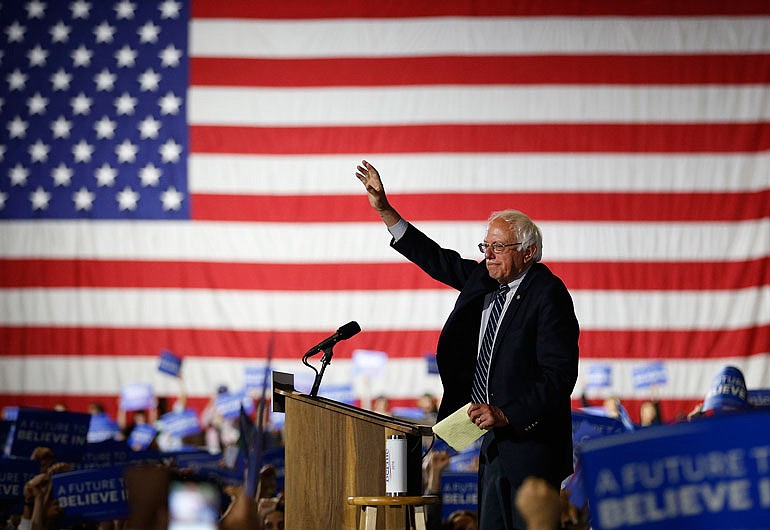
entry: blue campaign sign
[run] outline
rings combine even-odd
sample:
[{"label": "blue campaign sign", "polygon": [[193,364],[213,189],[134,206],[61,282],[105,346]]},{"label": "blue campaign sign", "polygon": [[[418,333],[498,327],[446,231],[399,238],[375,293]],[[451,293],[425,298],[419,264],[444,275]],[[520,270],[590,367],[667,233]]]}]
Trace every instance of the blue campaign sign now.
[{"label": "blue campaign sign", "polygon": [[243,484],[245,465],[245,459],[236,459],[234,467],[227,467],[222,454],[212,454],[207,451],[200,451],[197,450],[183,453],[178,453],[173,455],[173,464],[175,468],[189,471],[200,477],[211,479],[221,484],[239,486]]},{"label": "blue campaign sign", "polygon": [[424,356],[427,366],[427,373],[433,375],[433,374],[438,375],[439,373],[438,367],[436,359],[436,353],[425,353]]},{"label": "blue campaign sign", "polygon": [[25,459],[2,458],[0,461],[0,501],[23,500],[23,495],[24,485],[35,476],[40,473],[40,467],[39,462]]},{"label": "blue campaign sign", "polygon": [[128,505],[123,477],[124,467],[120,466],[113,467],[88,469],[53,475],[52,490],[52,497],[59,501],[59,506],[63,509],[65,517],[74,518],[84,518],[94,520],[109,520],[126,518],[128,514]]},{"label": "blue campaign sign", "polygon": [[127,444],[132,450],[137,451],[147,450],[157,434],[157,430],[152,425],[146,424],[139,424],[132,429],[127,440]]},{"label": "blue campaign sign", "polygon": [[167,433],[173,436],[181,438],[187,436],[197,434],[201,432],[201,427],[196,412],[190,408],[183,411],[172,411],[165,414],[159,418],[159,430]]},{"label": "blue campaign sign", "polygon": [[4,448],[15,422],[10,420],[0,420],[0,453],[3,447]]},{"label": "blue campaign sign", "polygon": [[587,381],[585,385],[585,389],[598,388],[606,388],[612,386],[612,369],[611,365],[602,363],[596,363],[589,365],[587,373]]},{"label": "blue campaign sign", "polygon": [[143,462],[154,462],[159,461],[160,457],[157,452],[147,451],[134,451],[127,445],[126,441],[112,440],[107,440],[99,443],[89,444],[87,450],[83,455],[81,461],[73,465],[73,469],[77,470],[106,467],[119,466],[123,466],[134,463]]},{"label": "blue campaign sign", "polygon": [[164,350],[160,351],[158,370],[163,373],[176,377],[178,377],[181,371],[182,361],[181,357],[168,350]]},{"label": "blue campaign sign", "polygon": [[462,472],[476,472],[478,469],[478,461],[480,452],[480,448],[484,438],[479,438],[471,444],[454,455],[450,457],[450,462],[448,468],[449,471]]},{"label": "blue campaign sign", "polygon": [[755,389],[747,391],[747,400],[750,405],[755,408],[770,408],[770,389]]},{"label": "blue campaign sign", "polygon": [[636,389],[641,389],[648,388],[655,385],[663,385],[668,381],[664,362],[654,362],[632,368],[632,378],[633,384]]},{"label": "blue campaign sign", "polygon": [[372,381],[376,381],[384,377],[387,368],[388,360],[388,354],[382,351],[358,349],[353,351],[352,356],[351,373],[352,377],[365,377]]},{"label": "blue campaign sign", "polygon": [[265,386],[269,389],[272,381],[271,376],[272,369],[268,366],[246,366],[244,369],[244,390],[247,392],[253,391],[258,393],[262,391]]},{"label": "blue campaign sign", "polygon": [[219,393],[215,399],[215,407],[217,412],[225,419],[233,419],[238,418],[242,405],[246,414],[251,414],[254,410],[254,403],[251,397],[242,392],[236,393],[226,393]]},{"label": "blue campaign sign", "polygon": [[152,384],[141,382],[127,384],[121,389],[120,396],[120,407],[125,411],[146,410],[154,407],[155,402]]},{"label": "blue campaign sign", "polygon": [[322,384],[319,391],[319,395],[339,402],[351,405],[354,404],[355,399],[355,395],[351,384],[330,384],[324,385]]},{"label": "blue campaign sign", "polygon": [[762,411],[707,417],[692,422],[650,427],[640,431],[586,441],[580,455],[590,506],[594,530],[640,529],[651,530],[679,530],[685,528],[712,530],[735,528],[746,530],[768,529],[770,514],[770,411]]},{"label": "blue campaign sign", "polygon": [[[628,432],[620,420],[606,416],[582,411],[572,411],[573,462],[575,471],[563,484],[563,489],[568,492],[570,503],[579,508],[583,508],[587,501],[582,475],[582,470],[577,457],[586,441],[605,436]],[[604,413],[603,407],[600,412]]]},{"label": "blue campaign sign", "polygon": [[90,414],[27,408],[20,408],[17,417],[10,447],[10,455],[20,457],[29,457],[37,446],[44,446],[52,449],[59,459],[65,461],[72,458],[79,458],[85,449],[91,416]]},{"label": "blue campaign sign", "polygon": [[477,511],[478,503],[478,475],[474,472],[444,472],[441,478],[442,519],[447,519],[452,512],[459,510],[464,510]]},{"label": "blue campaign sign", "polygon": [[114,439],[120,432],[117,422],[113,420],[105,413],[92,414],[87,437],[88,443],[98,443],[107,440]]}]

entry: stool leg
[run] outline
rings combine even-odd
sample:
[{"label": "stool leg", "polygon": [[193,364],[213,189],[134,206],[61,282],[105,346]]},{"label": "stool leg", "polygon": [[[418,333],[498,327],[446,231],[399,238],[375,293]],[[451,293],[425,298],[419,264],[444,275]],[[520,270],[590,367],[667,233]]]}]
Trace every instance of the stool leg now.
[{"label": "stool leg", "polygon": [[362,522],[366,523],[361,527],[365,530],[376,530],[377,526],[377,506],[367,506],[365,512],[365,521],[362,517]]},{"label": "stool leg", "polygon": [[426,530],[426,516],[424,506],[414,506],[414,512],[415,526],[416,530]]}]

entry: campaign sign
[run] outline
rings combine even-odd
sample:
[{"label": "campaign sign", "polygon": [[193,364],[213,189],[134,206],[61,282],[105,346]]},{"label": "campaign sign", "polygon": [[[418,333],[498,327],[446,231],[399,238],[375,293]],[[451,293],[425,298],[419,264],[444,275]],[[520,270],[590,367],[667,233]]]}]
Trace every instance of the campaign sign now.
[{"label": "campaign sign", "polygon": [[159,418],[159,430],[163,431],[173,436],[181,438],[187,436],[197,434],[201,432],[201,427],[196,412],[190,408],[183,411],[172,411],[165,414]]},{"label": "campaign sign", "polygon": [[160,372],[165,373],[174,377],[178,377],[181,371],[182,359],[171,351],[163,350],[160,353],[158,369]]},{"label": "campaign sign", "polygon": [[195,450],[183,453],[175,453],[173,456],[173,464],[175,468],[186,470],[200,477],[213,480],[220,484],[239,486],[243,484],[245,465],[244,459],[236,459],[234,467],[227,467],[223,460],[223,456],[218,454],[212,454],[207,451]]},{"label": "campaign sign", "polygon": [[601,408],[602,415],[592,414],[588,412],[572,411],[573,462],[575,471],[563,484],[563,489],[569,492],[569,500],[576,507],[583,508],[587,501],[582,476],[582,469],[577,460],[577,456],[582,448],[583,444],[588,440],[605,436],[627,432],[620,420],[606,416],[605,410]]},{"label": "campaign sign", "polygon": [[350,405],[354,404],[355,396],[352,385],[348,384],[330,384],[326,385],[321,385],[319,393],[321,396],[332,400]]},{"label": "campaign sign", "polygon": [[450,462],[448,468],[449,471],[460,472],[476,472],[478,469],[478,461],[483,438],[479,438],[467,447],[450,457]]},{"label": "campaign sign", "polygon": [[476,472],[444,472],[441,477],[442,519],[447,519],[452,512],[459,510],[464,510],[477,511],[478,503],[478,476]]},{"label": "campaign sign", "polygon": [[737,528],[744,530],[768,529],[770,514],[770,410],[701,418],[693,422],[649,427],[640,431],[590,440],[585,443],[580,455],[594,530],[638,529],[653,530],[677,530],[695,528],[702,530]]},{"label": "campaign sign", "polygon": [[426,353],[424,355],[427,365],[427,374],[433,374],[438,375],[439,373],[438,367],[436,359],[436,353]]},{"label": "campaign sign", "polygon": [[266,385],[268,388],[271,383],[270,374],[272,370],[269,366],[246,366],[244,370],[244,390],[247,392],[261,392]]},{"label": "campaign sign", "polygon": [[238,393],[226,393],[217,394],[215,401],[215,409],[224,419],[234,419],[238,417],[242,405],[246,414],[251,414],[254,410],[254,403],[252,398],[242,392]]},{"label": "campaign sign", "polygon": [[77,470],[117,466],[124,466],[130,464],[141,462],[158,462],[160,458],[158,453],[154,451],[134,451],[127,445],[126,441],[112,440],[108,440],[98,443],[89,444],[87,449],[79,463],[73,464],[73,469]]},{"label": "campaign sign", "polygon": [[97,443],[112,439],[120,432],[120,430],[116,422],[110,418],[106,413],[98,413],[91,416],[87,438],[88,443]]},{"label": "campaign sign", "polygon": [[748,390],[747,395],[747,400],[750,405],[755,408],[770,408],[770,389],[757,389],[753,390]]},{"label": "campaign sign", "polygon": [[44,446],[50,448],[60,460],[66,460],[75,457],[79,458],[85,449],[91,416],[85,413],[62,412],[42,409],[20,408],[17,417],[10,447],[10,455],[21,457],[29,457],[37,446]]},{"label": "campaign sign", "polygon": [[0,501],[18,500],[22,500],[24,487],[27,482],[40,473],[40,467],[39,462],[25,459],[2,458],[0,461]]},{"label": "campaign sign", "polygon": [[664,363],[662,362],[655,362],[632,368],[632,378],[633,384],[636,389],[643,389],[651,387],[655,385],[664,385],[667,381],[667,376]]},{"label": "campaign sign", "polygon": [[9,436],[11,432],[15,422],[8,420],[0,420],[0,448],[3,448],[8,440],[8,436]]},{"label": "campaign sign", "polygon": [[612,380],[611,375],[612,367],[607,364],[596,363],[589,365],[587,373],[587,380],[585,386],[586,389],[593,388],[606,388],[612,386]]},{"label": "campaign sign", "polygon": [[127,440],[128,447],[135,451],[139,451],[146,450],[150,445],[157,434],[157,430],[152,425],[146,424],[138,424],[132,429]]},{"label": "campaign sign", "polygon": [[128,505],[123,477],[124,466],[116,466],[105,468],[98,468],[68,472],[53,475],[52,482],[52,497],[56,499],[63,510],[65,517],[72,518],[84,518],[94,520],[109,520],[126,518],[128,514]]},{"label": "campaign sign", "polygon": [[422,408],[418,407],[402,407],[391,407],[391,413],[393,417],[414,420],[422,420],[425,416],[425,412]]},{"label": "campaign sign", "polygon": [[377,380],[384,376],[388,360],[387,352],[372,350],[357,349],[352,352],[352,358],[351,375],[354,377],[365,377],[372,381]]},{"label": "campaign sign", "polygon": [[121,390],[120,395],[120,407],[125,411],[147,410],[154,407],[155,403],[153,386],[148,383],[139,382],[126,384]]}]

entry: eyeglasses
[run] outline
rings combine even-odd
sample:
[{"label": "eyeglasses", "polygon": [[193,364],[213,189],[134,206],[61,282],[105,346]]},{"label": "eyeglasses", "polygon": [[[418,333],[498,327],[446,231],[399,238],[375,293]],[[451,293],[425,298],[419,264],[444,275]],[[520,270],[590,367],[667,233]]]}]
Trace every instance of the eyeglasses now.
[{"label": "eyeglasses", "polygon": [[513,243],[509,244],[504,244],[499,242],[489,243],[483,242],[478,244],[479,251],[486,255],[487,249],[491,248],[494,254],[499,254],[504,252],[505,248],[512,246],[522,245],[522,242]]}]

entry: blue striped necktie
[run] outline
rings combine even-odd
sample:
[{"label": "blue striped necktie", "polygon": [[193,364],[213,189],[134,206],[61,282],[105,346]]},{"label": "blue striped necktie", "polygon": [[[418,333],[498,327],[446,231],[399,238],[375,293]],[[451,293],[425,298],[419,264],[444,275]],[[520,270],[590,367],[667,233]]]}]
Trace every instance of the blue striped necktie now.
[{"label": "blue striped necktie", "polygon": [[502,285],[495,293],[493,305],[484,334],[480,351],[477,358],[471,395],[472,403],[487,403],[487,385],[488,375],[494,341],[497,329],[497,325],[503,309],[509,287],[508,285]]}]

